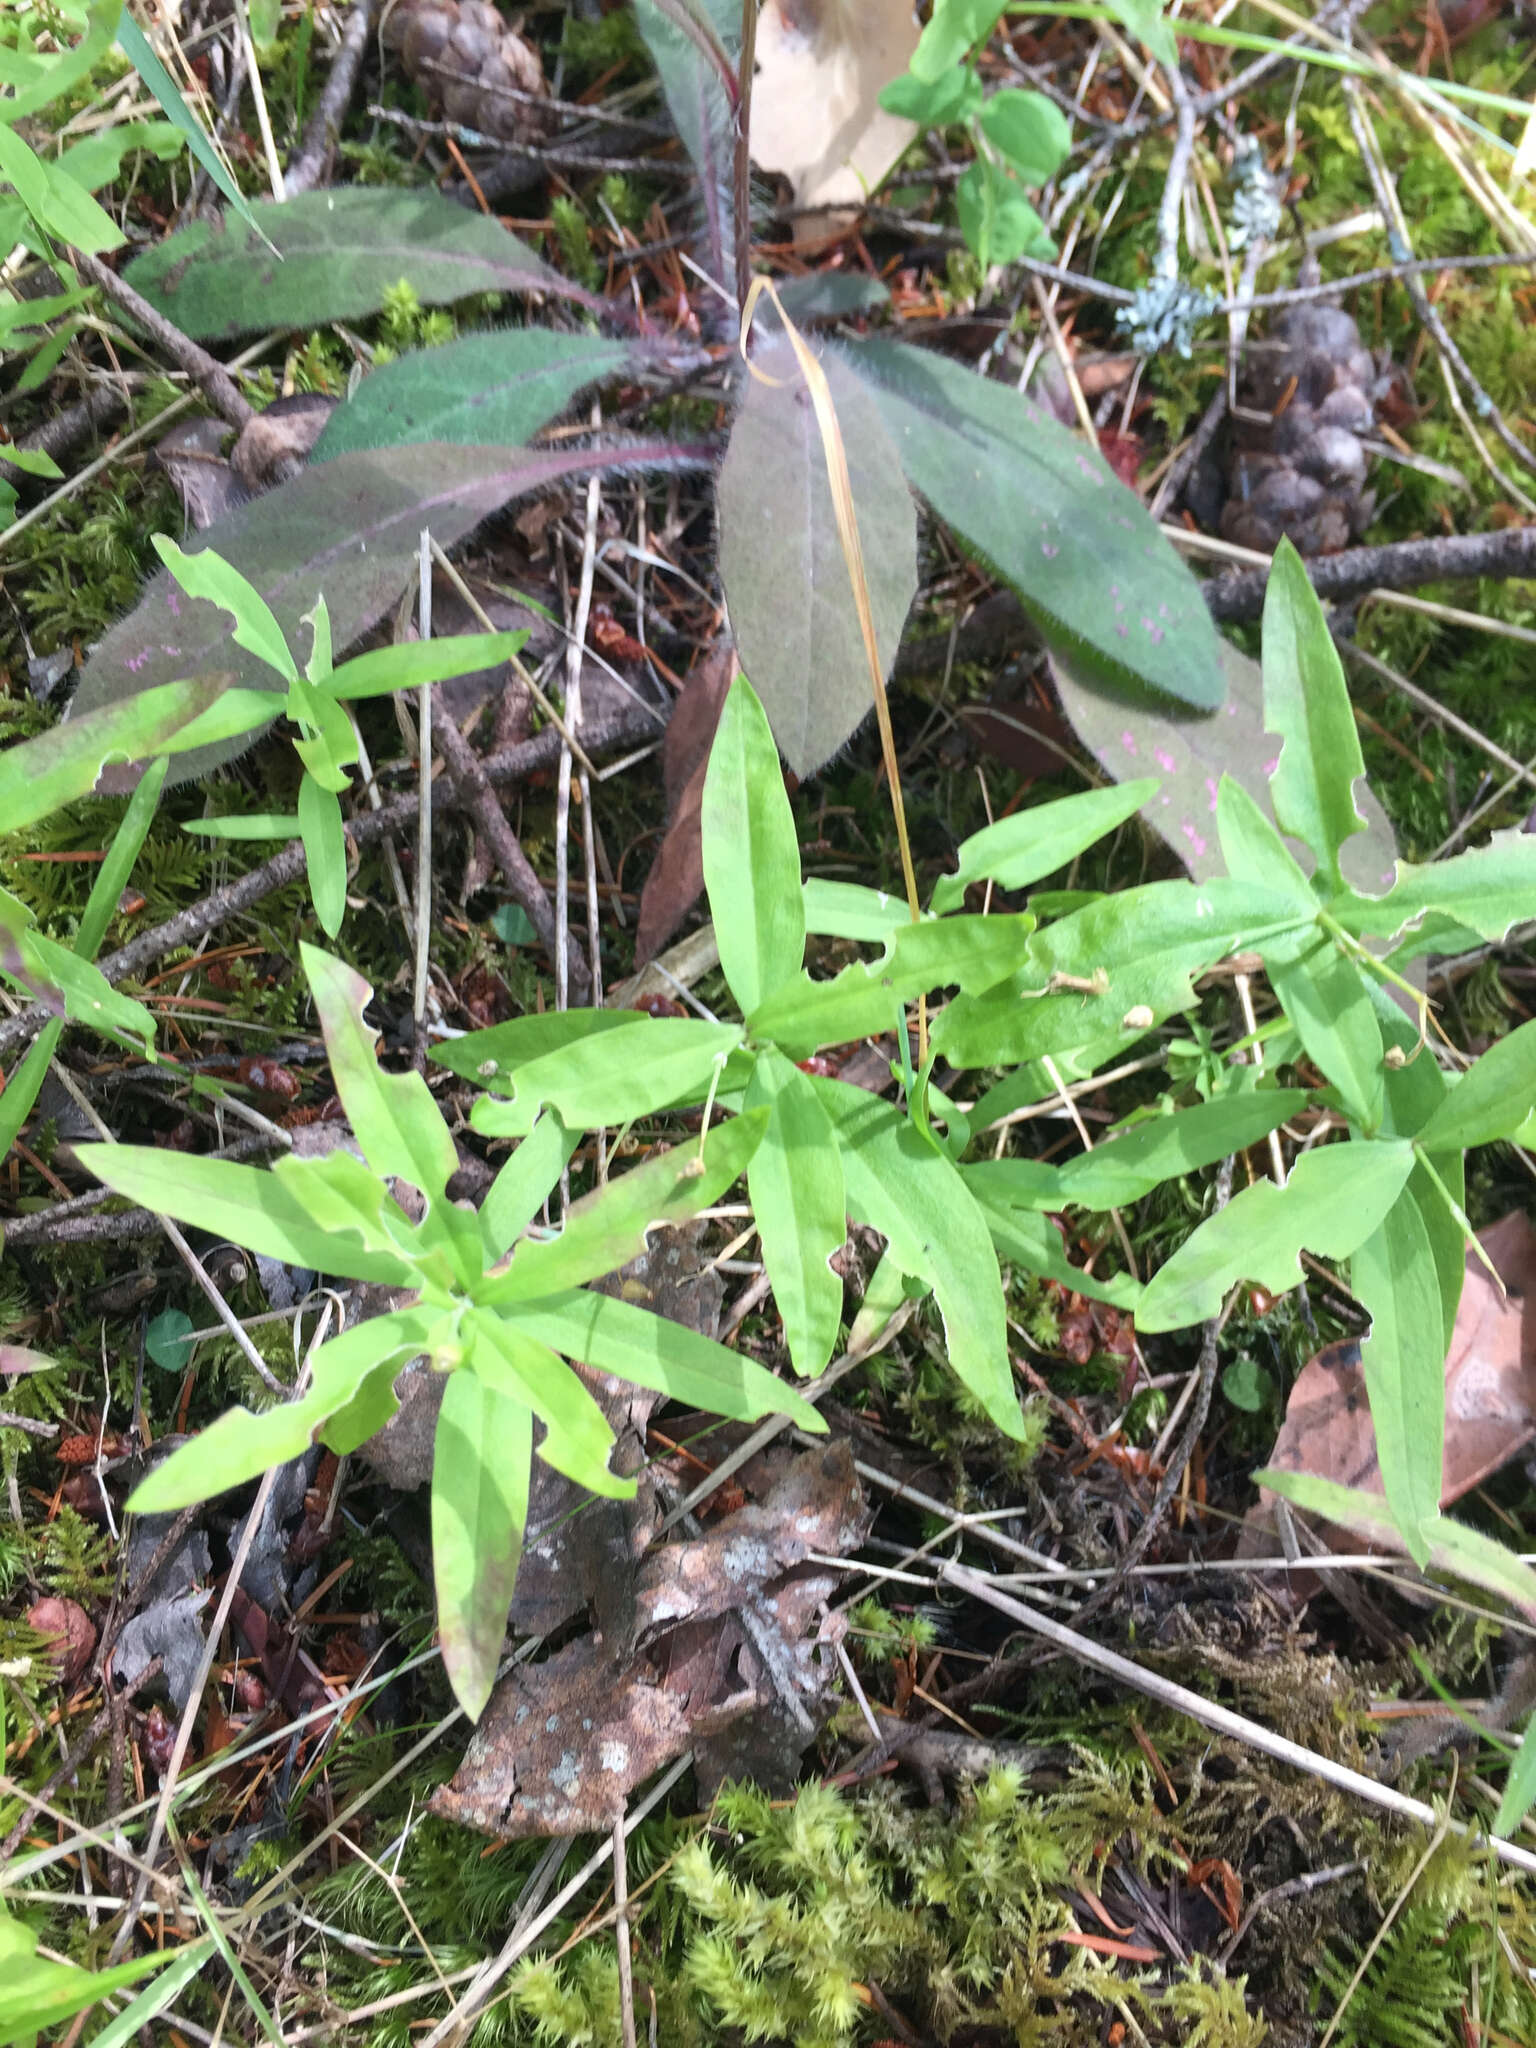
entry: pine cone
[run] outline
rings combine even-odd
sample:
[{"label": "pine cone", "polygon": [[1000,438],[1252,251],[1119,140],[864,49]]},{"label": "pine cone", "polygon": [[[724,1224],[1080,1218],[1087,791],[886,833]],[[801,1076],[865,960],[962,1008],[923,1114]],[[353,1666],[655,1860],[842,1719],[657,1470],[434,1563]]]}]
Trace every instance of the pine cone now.
[{"label": "pine cone", "polygon": [[534,103],[549,95],[538,52],[507,24],[489,0],[396,0],[384,19],[382,34],[385,46],[399,50],[407,76],[421,84],[446,119],[500,140],[527,143],[551,132],[550,111]]},{"label": "pine cone", "polygon": [[1362,536],[1374,512],[1374,494],[1365,489],[1367,454],[1361,440],[1375,425],[1377,402],[1385,386],[1377,360],[1362,344],[1356,323],[1343,309],[1311,302],[1282,312],[1267,340],[1252,345],[1239,394],[1241,408],[1270,416],[1268,424],[1236,418],[1221,533],[1229,541],[1269,553],[1287,535],[1304,555],[1337,552]]}]

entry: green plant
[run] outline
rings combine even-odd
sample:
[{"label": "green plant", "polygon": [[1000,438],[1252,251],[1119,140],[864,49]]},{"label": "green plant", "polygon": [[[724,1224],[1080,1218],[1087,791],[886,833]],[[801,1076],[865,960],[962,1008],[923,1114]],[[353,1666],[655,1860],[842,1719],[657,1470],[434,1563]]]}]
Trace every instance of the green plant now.
[{"label": "green plant", "polygon": [[[553,1115],[540,1118],[503,1168],[477,1217],[450,1201],[446,1188],[459,1163],[450,1133],[421,1076],[382,1072],[363,1015],[371,989],[340,961],[306,946],[301,955],[326,1040],[335,1084],[367,1164],[346,1151],[280,1161],[270,1172],[121,1145],[82,1148],[89,1169],[117,1192],[280,1259],[411,1291],[411,1305],[370,1319],[319,1347],[307,1391],[258,1415],[234,1409],[144,1479],[129,1502],[135,1512],[161,1511],[210,1497],[303,1452],[317,1436],[342,1453],[370,1437],[397,1407],[392,1384],[403,1361],[423,1352],[448,1376],[437,1430],[432,1499],[434,1573],[444,1661],[458,1697],[472,1717],[482,1709],[495,1674],[526,1516],[534,1419],[543,1424],[538,1456],[591,1491],[624,1498],[635,1484],[607,1470],[614,1435],[592,1395],[557,1353],[733,1418],[785,1412],[812,1430],[826,1427],[812,1408],[764,1370],[706,1338],[585,1286],[637,1253],[650,1222],[690,1216],[717,1199],[749,1163],[766,1119],[750,1113],[624,1174],[570,1209],[558,1236],[523,1235],[570,1161],[578,1136]],[[425,1208],[414,1222],[389,1187],[394,1179],[416,1188]]]},{"label": "green plant", "polygon": [[[372,625],[407,587],[422,526],[450,546],[506,500],[587,468],[705,467],[718,449],[670,438],[532,451],[527,442],[589,385],[643,373],[670,382],[707,366],[696,348],[637,337],[627,305],[606,302],[544,263],[493,219],[467,213],[431,192],[348,188],[255,209],[255,226],[177,233],[129,266],[130,282],[194,339],[367,316],[409,288],[424,307],[494,292],[555,294],[606,320],[612,335],[535,326],[482,332],[383,364],[335,411],[305,473],[217,523],[197,546],[218,552],[260,592],[289,639],[299,630],[301,597],[323,584],[338,649]],[[1014,392],[901,343],[821,349],[820,372],[832,383],[853,508],[874,543],[866,550],[878,666],[888,672],[915,588],[916,516],[908,485],[1015,588],[1047,634],[1109,687],[1134,687],[1207,708],[1223,695],[1218,643],[1193,578],[1134,498],[1092,451]],[[720,489],[721,566],[733,622],[782,751],[801,775],[824,763],[871,709],[872,687],[855,596],[841,567],[821,437],[792,383],[773,375],[786,341],[782,330],[753,342],[758,377],[737,376]],[[743,228],[746,150],[732,41],[703,8],[636,3],[636,16],[699,174],[700,257],[745,306],[752,283]],[[220,615],[197,607],[169,632],[163,579],[88,663],[78,700],[83,711],[219,663],[239,686],[260,679],[256,667],[229,652]],[[1035,95],[1002,93],[975,113],[989,185],[976,198],[982,214],[1012,213],[1010,162],[1036,178],[1058,159],[1065,135],[1059,115]],[[248,291],[250,264],[268,242],[283,255],[259,296]],[[566,207],[556,227],[576,267],[582,221]],[[1108,611],[1098,596],[1106,577],[1116,589]]]},{"label": "green plant", "polygon": [[503,660],[523,646],[526,634],[492,634],[395,645],[334,669],[329,616],[323,594],[303,620],[311,629],[311,652],[302,677],[270,608],[244,577],[211,549],[192,556],[161,535],[154,544],[179,586],[190,596],[226,609],[234,619],[232,638],[287,682],[285,714],[300,730],[294,746],[303,768],[295,816],[262,813],[201,820],[184,828],[211,837],[231,839],[300,838],[304,846],[311,896],[321,928],[332,938],[339,932],[345,912],[347,857],[339,793],[350,788],[349,768],[359,759],[357,734],[342,702],[421,686]]},{"label": "green plant", "polygon": [[116,2042],[126,2041],[160,2011],[208,1960],[213,1943],[201,1940],[177,1950],[154,1953],[104,1970],[92,1971],[37,1955],[38,1937],[32,1928],[0,1909],[0,2048],[33,2048],[44,2031],[59,2028],[109,1995],[159,1970],[166,1973],[112,2022],[110,2033]]}]

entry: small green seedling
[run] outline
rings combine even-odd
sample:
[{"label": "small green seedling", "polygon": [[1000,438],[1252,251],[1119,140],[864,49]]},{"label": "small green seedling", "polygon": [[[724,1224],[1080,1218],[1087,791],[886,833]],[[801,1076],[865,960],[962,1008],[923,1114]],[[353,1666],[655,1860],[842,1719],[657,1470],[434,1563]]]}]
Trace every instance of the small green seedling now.
[{"label": "small green seedling", "polygon": [[[155,1210],[291,1263],[411,1292],[409,1305],[363,1322],[320,1346],[306,1391],[259,1414],[233,1409],[155,1469],[129,1500],[133,1512],[163,1512],[208,1498],[301,1454],[317,1439],[344,1453],[372,1436],[398,1407],[392,1385],[404,1362],[420,1354],[448,1376],[437,1428],[432,1494],[434,1571],[443,1654],[456,1695],[473,1718],[486,1703],[502,1643],[525,1524],[532,1453],[592,1492],[627,1497],[635,1483],[608,1470],[614,1434],[567,1358],[735,1420],[784,1413],[811,1431],[826,1427],[812,1407],[763,1368],[691,1330],[585,1286],[639,1253],[649,1225],[689,1217],[718,1200],[749,1164],[768,1119],[750,1112],[626,1172],[572,1207],[554,1236],[529,1229],[569,1162],[580,1136],[551,1113],[540,1117],[502,1169],[477,1215],[447,1195],[458,1161],[451,1135],[422,1077],[381,1071],[363,1014],[372,990],[346,965],[307,945],[301,956],[326,1039],[333,1079],[361,1151],[282,1160],[270,1170],[111,1144],[81,1147],[82,1160],[106,1186]],[[419,1221],[401,1204],[400,1183],[417,1191]]]},{"label": "small green seedling", "polygon": [[334,668],[329,615],[322,595],[305,619],[312,632],[311,652],[302,676],[268,604],[244,576],[211,549],[190,555],[165,536],[156,535],[153,543],[167,569],[186,594],[221,606],[234,617],[233,640],[274,670],[288,686],[283,712],[300,730],[293,746],[303,766],[296,817],[266,813],[195,821],[183,829],[207,836],[244,839],[301,838],[304,847],[311,898],[322,930],[333,939],[339,933],[346,909],[347,857],[340,794],[350,787],[349,771],[359,758],[357,736],[343,702],[413,688],[505,660],[522,648],[526,633],[467,636],[391,646]]}]

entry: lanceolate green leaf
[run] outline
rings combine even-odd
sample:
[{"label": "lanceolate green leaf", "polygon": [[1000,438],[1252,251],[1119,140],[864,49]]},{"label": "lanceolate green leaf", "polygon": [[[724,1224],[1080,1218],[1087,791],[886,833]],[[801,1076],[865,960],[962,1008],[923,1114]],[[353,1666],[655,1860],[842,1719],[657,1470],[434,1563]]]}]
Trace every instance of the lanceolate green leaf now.
[{"label": "lanceolate green leaf", "polygon": [[935,989],[951,985],[984,992],[1017,972],[1028,954],[1034,931],[1033,917],[1023,915],[961,916],[898,926],[889,936],[883,958],[869,963],[853,963],[832,979],[818,982],[802,972],[749,1014],[746,1025],[754,1038],[771,1040],[787,1050],[805,1052],[889,1028],[896,1007]]},{"label": "lanceolate green leaf", "polygon": [[804,881],[802,889],[806,927],[810,933],[854,940],[862,943],[885,944],[894,930],[910,921],[910,909],[904,897],[856,884],[835,882],[812,876]]},{"label": "lanceolate green leaf", "polygon": [[750,684],[739,675],[730,687],[710,751],[700,810],[703,868],[723,970],[732,993],[746,1014],[800,970],[805,944],[805,918],[800,886],[800,853],[793,815],[780,770],[778,750],[762,705]]},{"label": "lanceolate green leaf", "polygon": [[455,1694],[470,1719],[477,1720],[489,1697],[502,1648],[527,1517],[533,1422],[528,1408],[466,1370],[448,1375],[435,1435],[431,1506],[434,1578],[443,1661]]},{"label": "lanceolate green leaf", "polygon": [[249,227],[255,228],[254,214],[235,181],[143,32],[125,8],[116,25],[116,38],[122,50],[171,123],[184,133],[193,155],[214,184]]},{"label": "lanceolate green leaf", "polygon": [[[780,749],[796,774],[804,778],[822,766],[873,707],[868,661],[837,523],[817,415],[787,336],[768,333],[758,341],[718,484],[721,576],[743,666],[765,707]],[[829,347],[822,357],[847,461],[882,672],[889,676],[916,587],[916,513],[898,454],[878,406],[843,354]]]},{"label": "lanceolate green leaf", "polygon": [[468,1343],[464,1368],[505,1396],[525,1403],[545,1428],[537,1450],[541,1459],[587,1490],[612,1498],[628,1498],[635,1493],[635,1480],[609,1472],[608,1461],[615,1441],[612,1429],[594,1397],[569,1365],[518,1327],[518,1322],[478,1309],[466,1317],[465,1332]]},{"label": "lanceolate green leaf", "polygon": [[971,836],[959,846],[957,870],[938,879],[930,906],[939,915],[959,907],[970,885],[990,880],[1006,891],[1020,890],[1066,866],[1083,850],[1119,827],[1156,793],[1158,782],[1152,777],[1091,791],[1021,811]]},{"label": "lanceolate green leaf", "polygon": [[1384,1053],[1380,1023],[1365,979],[1366,970],[1342,954],[1335,939],[1325,932],[1304,930],[1261,941],[1260,947],[1272,988],[1308,1054],[1337,1089],[1350,1116],[1370,1131],[1380,1123],[1383,1111]]},{"label": "lanceolate green leaf", "polygon": [[595,1033],[520,1066],[512,1077],[516,1092],[513,1101],[482,1095],[472,1107],[472,1126],[488,1135],[525,1135],[546,1103],[568,1128],[588,1129],[628,1122],[680,1102],[703,1099],[714,1071],[742,1041],[739,1028],[690,1018],[644,1018],[628,1022],[618,1030]]},{"label": "lanceolate green leaf", "polygon": [[[1495,1594],[1530,1620],[1536,1620],[1536,1574],[1509,1548],[1481,1532],[1447,1517],[1437,1516],[1422,1527],[1429,1569],[1479,1586]],[[1296,1505],[1389,1548],[1407,1546],[1387,1500],[1307,1473],[1265,1468],[1254,1475],[1258,1483]]]},{"label": "lanceolate green leaf", "polygon": [[[1466,1276],[1467,1246],[1462,1224],[1446,1199],[1465,1208],[1465,1163],[1460,1149],[1417,1159],[1408,1187],[1429,1236],[1441,1301],[1443,1342],[1447,1353],[1453,1343],[1457,1313]],[[1388,991],[1378,983],[1370,990],[1386,1044],[1398,1048],[1404,1064],[1386,1067],[1383,1135],[1417,1138],[1450,1092],[1450,1083],[1436,1061],[1420,1050],[1417,1034]]]},{"label": "lanceolate green leaf", "polygon": [[1179,702],[1212,709],[1223,697],[1220,644],[1195,580],[1137,500],[1094,452],[1008,386],[989,381],[938,354],[896,344],[868,343],[847,358],[872,385],[910,481],[966,545],[1010,583],[1047,636],[1092,665],[1099,677],[1121,687],[1138,684]]},{"label": "lanceolate green leaf", "polygon": [[[82,1164],[106,1186],[153,1211],[216,1234],[260,1253],[321,1271],[397,1285],[410,1276],[400,1256],[365,1248],[355,1236],[322,1230],[279,1174],[229,1162],[172,1153],[153,1148],[90,1144],[76,1148]],[[295,1169],[312,1163],[294,1161]]]},{"label": "lanceolate green leaf", "polygon": [[334,939],[340,931],[346,909],[347,859],[344,824],[337,796],[306,773],[301,782],[298,795],[297,825],[304,848],[311,899],[319,924],[328,937]]},{"label": "lanceolate green leaf", "polygon": [[1411,1192],[1406,1187],[1379,1226],[1353,1253],[1350,1264],[1351,1289],[1372,1317],[1372,1329],[1362,1345],[1362,1361],[1384,1488],[1410,1555],[1423,1566],[1428,1556],[1427,1524],[1439,1513],[1443,1475],[1445,1347],[1438,1285],[1430,1239]]},{"label": "lanceolate green leaf", "polygon": [[1511,1137],[1536,1107],[1536,1023],[1527,1023],[1497,1042],[1450,1091],[1417,1136],[1428,1151],[1461,1150]]},{"label": "lanceolate green leaf", "polygon": [[1263,935],[1296,927],[1299,914],[1288,895],[1256,885],[1219,879],[1206,883],[1162,882],[1115,894],[1064,917],[1034,935],[1024,970],[979,996],[961,995],[937,1018],[931,1036],[932,1048],[956,1066],[987,1066],[1030,1060],[1079,1046],[1101,1043],[1108,1058],[1117,1038],[1128,1043],[1166,1015],[1193,1005],[1192,974],[1216,962],[1235,946],[1256,944]]},{"label": "lanceolate green leaf", "polygon": [[480,1206],[480,1230],[487,1264],[502,1258],[539,1211],[577,1148],[582,1133],[567,1131],[552,1112],[542,1117],[505,1161]]},{"label": "lanceolate green leaf", "polygon": [[408,353],[364,378],[351,398],[331,415],[310,459],[319,464],[347,452],[424,441],[478,445],[523,445],[587,386],[623,373],[639,351],[635,342],[528,326],[477,333],[439,347]]},{"label": "lanceolate green leaf", "polygon": [[822,1433],[828,1425],[809,1402],[762,1367],[685,1326],[651,1314],[627,1302],[590,1291],[572,1292],[519,1303],[516,1321],[520,1331],[562,1354],[679,1401],[732,1419],[754,1420],[767,1413],[786,1414],[802,1429]]},{"label": "lanceolate green leaf", "polygon": [[907,1118],[877,1098],[843,1083],[817,1079],[814,1086],[839,1135],[850,1215],[882,1233],[900,1269],[930,1282],[943,1320],[949,1361],[957,1375],[1005,1436],[1021,1437],[1023,1428],[1009,1360],[1005,1305],[996,1257],[986,1220],[959,1171],[945,1155],[926,1143]]},{"label": "lanceolate green leaf", "polygon": [[389,289],[406,280],[422,303],[436,305],[487,292],[541,292],[593,303],[589,295],[560,276],[492,217],[458,205],[429,188],[342,186],[251,207],[255,225],[200,222],[168,237],[130,265],[124,276],[150,303],[194,339],[220,341],[257,329],[306,328],[337,320],[359,320],[379,310]]},{"label": "lanceolate green leaf", "polygon": [[[289,643],[298,645],[301,623],[323,589],[337,652],[345,650],[395,602],[415,573],[423,527],[449,548],[506,501],[597,466],[665,463],[687,450],[654,440],[609,450],[566,448],[535,450],[451,447],[435,443],[348,455],[309,470],[211,525],[187,551],[213,548],[257,589]],[[107,633],[88,663],[76,698],[77,714],[92,713],[182,676],[213,672],[261,691],[281,689],[280,681],[260,659],[232,645],[226,613],[217,605],[189,599],[163,571],[148,587],[136,610]],[[199,775],[239,750],[227,745],[178,761],[177,776]],[[248,716],[226,730],[243,733],[254,729]],[[152,738],[137,754],[167,750]]]},{"label": "lanceolate green leaf", "polygon": [[1262,653],[1266,729],[1281,739],[1280,757],[1271,777],[1272,801],[1279,828],[1309,847],[1317,861],[1319,878],[1335,888],[1342,886],[1338,852],[1347,839],[1367,825],[1354,803],[1353,785],[1366,772],[1343,670],[1320,604],[1294,545],[1282,538],[1270,571],[1263,618]]},{"label": "lanceolate green leaf", "polygon": [[1305,1090],[1270,1089],[1218,1099],[1165,1116],[1153,1117],[1067,1162],[1059,1171],[1064,1199],[1090,1209],[1106,1209],[1140,1200],[1163,1181],[1211,1165],[1231,1154],[1242,1152],[1308,1106],[1310,1098]]},{"label": "lanceolate green leaf", "polygon": [[746,1169],[763,1136],[767,1117],[760,1111],[715,1124],[701,1146],[690,1141],[663,1152],[620,1175],[571,1206],[558,1237],[522,1241],[506,1273],[480,1295],[482,1302],[497,1306],[574,1287],[616,1270],[643,1251],[648,1228],[688,1218],[717,1201]]},{"label": "lanceolate green leaf", "polygon": [[794,1368],[805,1377],[821,1371],[832,1357],[841,1320],[844,1289],[828,1262],[845,1245],[847,1220],[842,1161],[830,1119],[809,1078],[779,1052],[767,1049],[759,1055],[745,1100],[748,1107],[768,1110],[767,1131],[748,1168],[748,1187],[774,1297]]},{"label": "lanceolate green leaf", "polygon": [[[1229,1287],[1241,1279],[1256,1282],[1277,1295],[1297,1285],[1302,1278],[1299,1257],[1303,1248],[1328,1258],[1348,1258],[1381,1223],[1405,1186],[1415,1159],[1408,1141],[1333,1144],[1301,1156],[1283,1189],[1266,1179],[1245,1189],[1197,1228],[1145,1287],[1137,1313],[1138,1329],[1149,1332],[1182,1328],[1215,1317]],[[1437,1303],[1433,1327],[1440,1327]]]},{"label": "lanceolate green leaf", "polygon": [[113,1992],[132,1985],[182,1954],[178,1949],[167,1949],[96,1972],[35,1954],[38,1938],[33,1929],[0,1910],[0,2042],[31,2043],[44,2034],[58,2040],[57,2029]]},{"label": "lanceolate green leaf", "polygon": [[429,1058],[465,1079],[507,1093],[513,1092],[519,1070],[529,1063],[584,1038],[633,1027],[636,1013],[619,1010],[578,1009],[529,1014],[431,1048]]}]

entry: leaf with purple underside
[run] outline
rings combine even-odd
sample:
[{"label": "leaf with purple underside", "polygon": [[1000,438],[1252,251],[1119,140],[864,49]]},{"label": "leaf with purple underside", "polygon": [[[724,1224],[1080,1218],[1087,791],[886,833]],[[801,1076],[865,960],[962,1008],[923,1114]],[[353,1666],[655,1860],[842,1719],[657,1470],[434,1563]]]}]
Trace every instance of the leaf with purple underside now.
[{"label": "leaf with purple underside", "polygon": [[987,379],[933,350],[871,341],[847,351],[846,360],[870,383],[910,482],[964,545],[1012,587],[1050,645],[1064,650],[1097,687],[1210,709],[1222,699],[1220,643],[1195,579],[1136,497],[1093,449],[1006,384]]},{"label": "leaf with purple underside", "polygon": [[552,270],[495,219],[459,206],[434,191],[340,186],[254,207],[255,228],[228,221],[199,222],[167,238],[127,267],[125,279],[184,333],[200,341],[226,340],[245,333],[361,319],[381,309],[389,290],[405,279],[423,304],[445,304],[480,293],[545,293],[595,305],[602,303]]},{"label": "leaf with purple underside", "polygon": [[[684,5],[682,0],[635,0],[635,18],[656,66],[674,124],[697,173],[701,223],[694,253],[705,274],[728,293],[733,292],[735,268],[734,175],[736,116],[731,67],[717,35],[710,32],[703,9]],[[718,323],[722,305],[704,286],[701,309]]]},{"label": "leaf with purple underside", "polygon": [[[1281,743],[1264,730],[1260,665],[1223,642],[1221,657],[1227,684],[1226,704],[1209,714],[1111,697],[1081,679],[1074,664],[1058,652],[1051,655],[1052,674],[1062,706],[1077,735],[1116,782],[1154,773],[1162,778],[1160,789],[1142,809],[1141,815],[1174,851],[1196,881],[1226,873],[1216,831],[1217,794],[1223,773],[1240,783],[1272,821],[1269,781]],[[1390,824],[1367,784],[1356,796],[1368,829],[1345,842],[1340,857],[1347,881],[1372,895],[1391,885],[1397,851]],[[1311,870],[1311,857],[1298,853],[1304,867]]]},{"label": "leaf with purple underside", "polygon": [[[443,547],[452,547],[507,501],[597,467],[665,468],[697,465],[707,452],[685,443],[647,440],[600,448],[481,448],[432,443],[343,455],[248,503],[198,535],[189,553],[213,547],[258,589],[291,644],[300,643],[301,619],[324,593],[338,655],[385,614],[415,574],[422,529],[428,528]],[[164,572],[150,584],[136,609],[107,634],[88,663],[76,700],[77,716],[166,681],[216,667],[250,687],[277,690],[282,686],[266,665],[231,642],[227,614],[218,606],[188,598]],[[179,780],[201,774],[241,749],[229,743],[185,756],[175,764]]]}]

